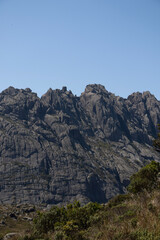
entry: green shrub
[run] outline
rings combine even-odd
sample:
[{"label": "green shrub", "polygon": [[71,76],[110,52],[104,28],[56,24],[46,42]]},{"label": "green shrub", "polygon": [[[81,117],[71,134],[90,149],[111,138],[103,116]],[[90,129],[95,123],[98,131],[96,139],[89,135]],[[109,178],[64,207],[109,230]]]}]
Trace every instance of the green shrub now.
[{"label": "green shrub", "polygon": [[72,239],[76,234],[78,230],[78,225],[76,225],[76,221],[75,223],[72,219],[72,221],[68,221],[66,224],[66,225],[63,226],[63,231],[68,238]]},{"label": "green shrub", "polygon": [[139,230],[134,233],[132,234],[134,235],[130,234],[135,237],[136,240],[155,240],[155,236],[156,237],[154,233],[149,232],[145,229],[146,230]]},{"label": "green shrub", "polygon": [[138,227],[137,226],[138,221],[137,218],[132,218],[131,221],[131,226],[134,228]]},{"label": "green shrub", "polygon": [[120,194],[118,195],[113,198],[108,202],[108,206],[111,208],[116,206],[119,205],[125,201],[125,200],[130,199],[130,195],[128,194]]},{"label": "green shrub", "polygon": [[146,230],[138,230],[138,231],[123,233],[122,232],[120,233],[115,234],[113,238],[111,239],[116,240],[158,240],[160,239],[158,235],[157,237],[154,233],[151,233]]},{"label": "green shrub", "polygon": [[90,217],[87,223],[88,223],[89,226],[95,224],[99,223],[101,220],[101,216],[98,212],[96,215],[95,213],[92,217],[91,215]]},{"label": "green shrub", "polygon": [[138,193],[144,190],[145,189],[149,191],[150,191],[155,188],[158,187],[159,184],[157,180],[158,180],[158,174],[160,171],[160,165],[158,162],[152,161],[152,162],[141,169],[140,170],[139,172],[135,174],[131,177],[129,186],[128,187],[128,191],[132,193]]},{"label": "green shrub", "polygon": [[124,215],[126,217],[133,217],[135,215],[135,211],[131,209],[127,211]]},{"label": "green shrub", "polygon": [[156,207],[152,205],[154,204],[150,203],[148,205],[148,210],[153,213],[156,213]]},{"label": "green shrub", "polygon": [[[88,228],[93,220],[93,216],[102,209],[101,205],[97,203],[89,203],[85,206],[81,207],[79,202],[77,201],[72,204],[68,204],[66,208],[64,207],[60,207],[62,208],[55,207],[51,208],[51,210],[47,212],[39,212],[38,211],[37,216],[34,220],[34,223],[36,232],[40,234],[44,233],[48,233],[50,231],[55,231],[55,230],[59,231],[63,231],[66,236],[73,234],[77,233]],[[79,235],[79,239],[82,238]]]},{"label": "green shrub", "polygon": [[37,216],[34,220],[35,228],[38,233],[46,233],[51,230],[53,231],[54,230],[54,226],[56,222],[61,222],[65,221],[66,216],[66,212],[65,208],[52,207],[50,211],[48,212],[38,212]]},{"label": "green shrub", "polygon": [[66,225],[63,226],[63,230],[65,238],[65,240],[85,240],[84,235],[83,237],[84,232],[83,231],[79,231],[79,228],[77,224],[76,226],[76,222],[71,220],[72,221],[68,221],[66,224]]},{"label": "green shrub", "polygon": [[43,238],[43,236],[38,234],[32,234],[30,235],[26,235],[18,238],[18,240],[50,240],[46,237],[47,238]]},{"label": "green shrub", "polygon": [[0,240],[3,240],[3,236],[0,232]]},{"label": "green shrub", "polygon": [[59,231],[58,233],[57,231],[54,237],[54,240],[62,240],[66,237],[65,236],[63,232],[64,231]]},{"label": "green shrub", "polygon": [[96,240],[98,240],[102,238],[103,234],[102,232],[98,232],[96,238]]}]

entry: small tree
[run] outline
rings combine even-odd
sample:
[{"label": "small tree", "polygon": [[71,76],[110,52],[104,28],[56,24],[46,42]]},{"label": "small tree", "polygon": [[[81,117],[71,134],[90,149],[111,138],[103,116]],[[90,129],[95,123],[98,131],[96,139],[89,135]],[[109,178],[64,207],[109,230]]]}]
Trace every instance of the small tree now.
[{"label": "small tree", "polygon": [[[158,162],[152,161],[152,162],[141,169],[140,170],[139,172],[135,174],[131,177],[129,186],[128,187],[128,191],[133,193],[137,193],[140,192],[145,189],[149,191],[150,191],[154,188],[155,188],[160,185],[159,184],[158,180],[160,169],[160,165]],[[158,124],[158,129],[159,131],[157,139],[154,140],[153,144],[155,148],[156,151],[160,152],[160,124]]]},{"label": "small tree", "polygon": [[140,169],[140,171],[135,174],[131,176],[130,183],[128,187],[128,191],[132,193],[138,193],[144,190],[145,189],[148,191],[150,191],[155,188],[158,187],[159,183],[158,182],[158,175],[160,171],[160,164],[157,162],[153,161],[144,167]]}]

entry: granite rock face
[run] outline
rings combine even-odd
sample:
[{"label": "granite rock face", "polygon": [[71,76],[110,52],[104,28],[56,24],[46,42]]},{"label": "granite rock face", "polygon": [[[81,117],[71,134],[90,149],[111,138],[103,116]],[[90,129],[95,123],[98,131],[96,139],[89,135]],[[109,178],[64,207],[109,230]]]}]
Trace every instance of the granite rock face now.
[{"label": "granite rock face", "polygon": [[148,92],[140,93],[134,93],[126,99],[116,96],[108,91],[101,85],[92,84],[94,85],[88,85],[80,97],[76,97],[65,87],[60,90],[54,90],[50,89],[40,98],[29,89],[17,89],[10,87],[0,94],[0,203],[15,203],[20,204],[24,203],[37,204],[58,204],[70,202],[78,200],[84,203],[91,201],[96,201],[104,203],[116,194],[125,192],[130,176],[141,167],[148,162],[152,160],[160,161],[160,155],[153,150],[152,142],[157,134],[157,124],[160,123],[160,102],[152,95]]}]

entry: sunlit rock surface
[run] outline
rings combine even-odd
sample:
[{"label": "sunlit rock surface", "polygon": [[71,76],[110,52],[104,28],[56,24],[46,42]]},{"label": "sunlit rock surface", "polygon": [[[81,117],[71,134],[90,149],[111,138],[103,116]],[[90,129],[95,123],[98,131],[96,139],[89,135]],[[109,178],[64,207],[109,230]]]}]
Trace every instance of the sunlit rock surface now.
[{"label": "sunlit rock surface", "polygon": [[148,162],[152,160],[160,160],[160,155],[153,150],[152,142],[157,133],[157,124],[160,123],[160,103],[153,95],[148,92],[140,93],[133,93],[126,100],[109,92],[101,85],[92,84],[94,85],[88,85],[79,98],[74,95],[64,87],[60,90],[58,89],[54,90],[50,89],[40,98],[28,88],[23,90],[10,87],[0,94],[0,203],[15,203],[19,204],[24,203],[39,204],[43,203],[50,204],[58,204],[70,202],[78,200],[84,203],[91,201],[105,202],[116,194],[125,192],[130,176],[141,167]]}]

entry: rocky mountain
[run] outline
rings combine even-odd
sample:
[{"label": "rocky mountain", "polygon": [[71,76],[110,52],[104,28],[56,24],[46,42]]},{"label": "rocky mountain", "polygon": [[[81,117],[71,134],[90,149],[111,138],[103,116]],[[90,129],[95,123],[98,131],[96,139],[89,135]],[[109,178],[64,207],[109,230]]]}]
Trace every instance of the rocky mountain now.
[{"label": "rocky mountain", "polygon": [[78,200],[84,203],[91,201],[105,202],[116,194],[125,192],[130,176],[145,164],[152,160],[160,161],[160,154],[153,150],[152,142],[157,134],[157,124],[160,123],[160,102],[150,92],[136,93],[131,94],[126,100],[109,92],[101,85],[92,84],[94,85],[88,85],[80,97],[74,95],[64,87],[60,90],[58,89],[54,90],[50,89],[40,98],[29,89],[17,89],[10,87],[0,93],[0,203],[5,204],[23,203],[38,204],[42,203],[49,204],[57,204],[71,202]]}]

